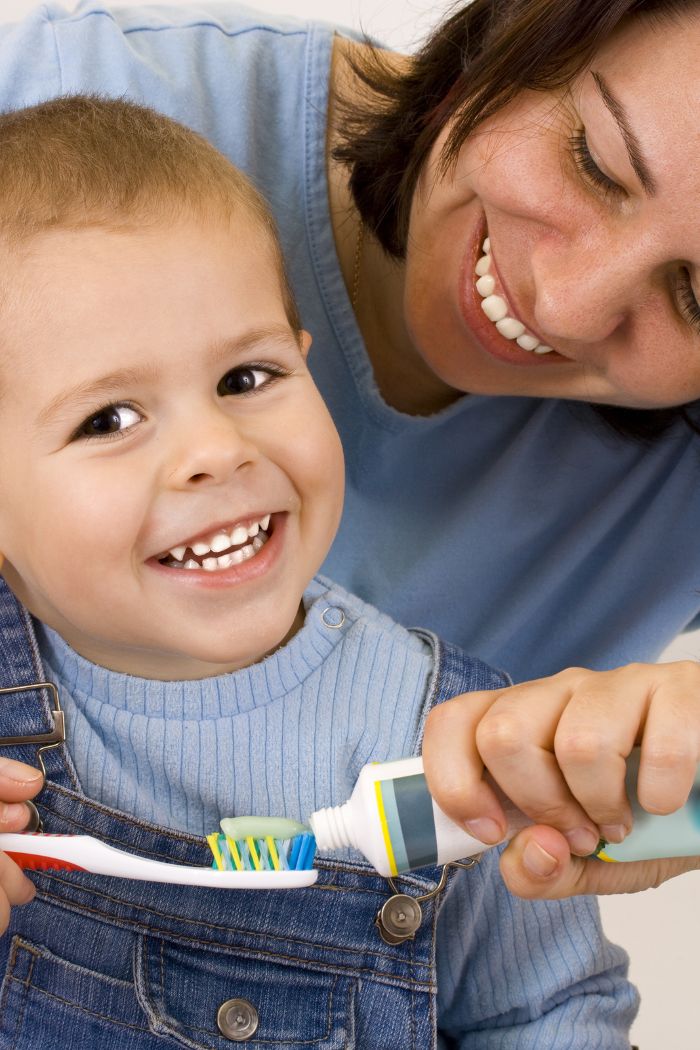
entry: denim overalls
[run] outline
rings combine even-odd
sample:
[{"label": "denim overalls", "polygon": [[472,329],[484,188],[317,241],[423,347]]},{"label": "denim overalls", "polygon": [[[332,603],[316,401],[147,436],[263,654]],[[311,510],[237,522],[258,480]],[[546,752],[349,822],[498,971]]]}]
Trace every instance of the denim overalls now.
[{"label": "denim overalls", "polygon": [[[393,889],[367,865],[320,861],[317,885],[294,891],[225,891],[138,882],[74,872],[32,873],[38,894],[31,904],[13,910],[9,931],[1,938],[0,1049],[11,1050],[164,1050],[171,1047],[227,1049],[236,1041],[257,1048],[276,1046],[314,1050],[429,1050],[436,1045],[435,925],[440,894],[421,901],[423,917],[414,938],[387,944],[374,921]],[[48,781],[36,800],[46,832],[91,834],[112,845],[159,860],[209,865],[212,858],[203,839],[147,824],[87,799],[80,791],[65,745],[42,750]],[[51,689],[0,693],[0,738],[34,738],[2,746],[0,754],[37,765],[37,748],[63,736]],[[0,686],[15,689],[45,680],[30,619],[0,579]],[[432,638],[440,668],[432,704],[466,689],[465,657]],[[416,898],[433,892],[442,872],[424,869],[396,881],[398,891]],[[482,688],[493,687],[502,681],[484,668]],[[470,666],[469,686],[480,687]]]}]

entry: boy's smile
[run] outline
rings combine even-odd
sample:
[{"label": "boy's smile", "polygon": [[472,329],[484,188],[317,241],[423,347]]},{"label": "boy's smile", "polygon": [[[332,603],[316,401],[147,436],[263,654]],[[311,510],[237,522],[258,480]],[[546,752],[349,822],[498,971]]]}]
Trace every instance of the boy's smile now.
[{"label": "boy's smile", "polygon": [[0,543],[7,582],[34,615],[59,632],[82,656],[117,671],[160,679],[187,679],[222,673],[256,661],[282,643],[298,625],[300,594],[322,562],[335,533],[342,505],[342,453],[334,426],[305,366],[310,337],[293,332],[285,310],[278,268],[268,234],[241,208],[232,221],[187,219],[142,228],[89,228],[48,233],[19,247],[2,248],[3,353],[0,362]]}]

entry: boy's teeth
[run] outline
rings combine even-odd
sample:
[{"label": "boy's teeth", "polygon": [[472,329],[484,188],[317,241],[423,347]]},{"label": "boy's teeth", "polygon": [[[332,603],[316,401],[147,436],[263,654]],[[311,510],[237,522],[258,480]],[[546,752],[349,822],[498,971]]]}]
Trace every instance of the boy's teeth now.
[{"label": "boy's teeth", "polygon": [[248,537],[248,529],[244,526],[240,525],[233,529],[230,535],[228,546],[237,546],[245,542]]},{"label": "boy's teeth", "polygon": [[490,240],[487,236],[483,243],[482,249],[483,253],[475,265],[476,280],[475,287],[482,299],[481,306],[485,314],[494,324],[500,334],[508,340],[514,340],[524,350],[540,355],[551,353],[553,348],[539,342],[537,338],[528,332],[523,324],[516,318],[510,316],[508,304],[502,296],[495,294],[496,282],[490,271],[491,262],[490,247]]},{"label": "boy's teeth", "polygon": [[213,553],[218,553],[227,549],[232,545],[232,540],[228,533],[220,532],[212,538],[209,545],[210,549]]},{"label": "boy's teeth", "polygon": [[[266,533],[272,515],[268,514],[248,526],[240,525],[233,527],[230,531],[220,530],[212,535],[208,541],[201,540],[191,544],[190,548],[193,554],[202,559],[201,563],[191,558],[182,565],[183,568],[204,568],[208,571],[215,571],[241,562],[253,556],[264,544],[268,537],[259,533]],[[188,547],[187,545],[178,545],[168,552],[169,556],[177,562],[182,562]],[[231,547],[240,548],[225,555],[220,553],[227,550]]]}]

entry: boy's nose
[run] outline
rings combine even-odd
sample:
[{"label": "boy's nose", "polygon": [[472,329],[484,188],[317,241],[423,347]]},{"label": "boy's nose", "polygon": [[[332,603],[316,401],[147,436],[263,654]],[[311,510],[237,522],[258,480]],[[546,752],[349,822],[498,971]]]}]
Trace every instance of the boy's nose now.
[{"label": "boy's nose", "polygon": [[180,435],[169,476],[170,484],[180,487],[208,484],[219,484],[230,480],[240,471],[253,464],[259,456],[257,445],[230,419],[219,419],[204,422],[200,417],[198,422],[191,422]]}]

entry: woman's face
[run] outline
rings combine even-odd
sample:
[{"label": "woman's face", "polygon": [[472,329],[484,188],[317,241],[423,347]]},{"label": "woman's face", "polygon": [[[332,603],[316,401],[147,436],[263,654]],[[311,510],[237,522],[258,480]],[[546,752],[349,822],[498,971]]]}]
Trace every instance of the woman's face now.
[{"label": "woman's face", "polygon": [[474,393],[568,398],[637,407],[663,407],[700,398],[700,17],[658,24],[637,19],[620,29],[565,92],[546,94],[527,92],[478,129],[462,147],[456,165],[444,179],[438,176],[437,161],[449,129],[444,131],[421,178],[412,206],[407,256],[405,316],[412,341],[429,367],[450,387]]}]

